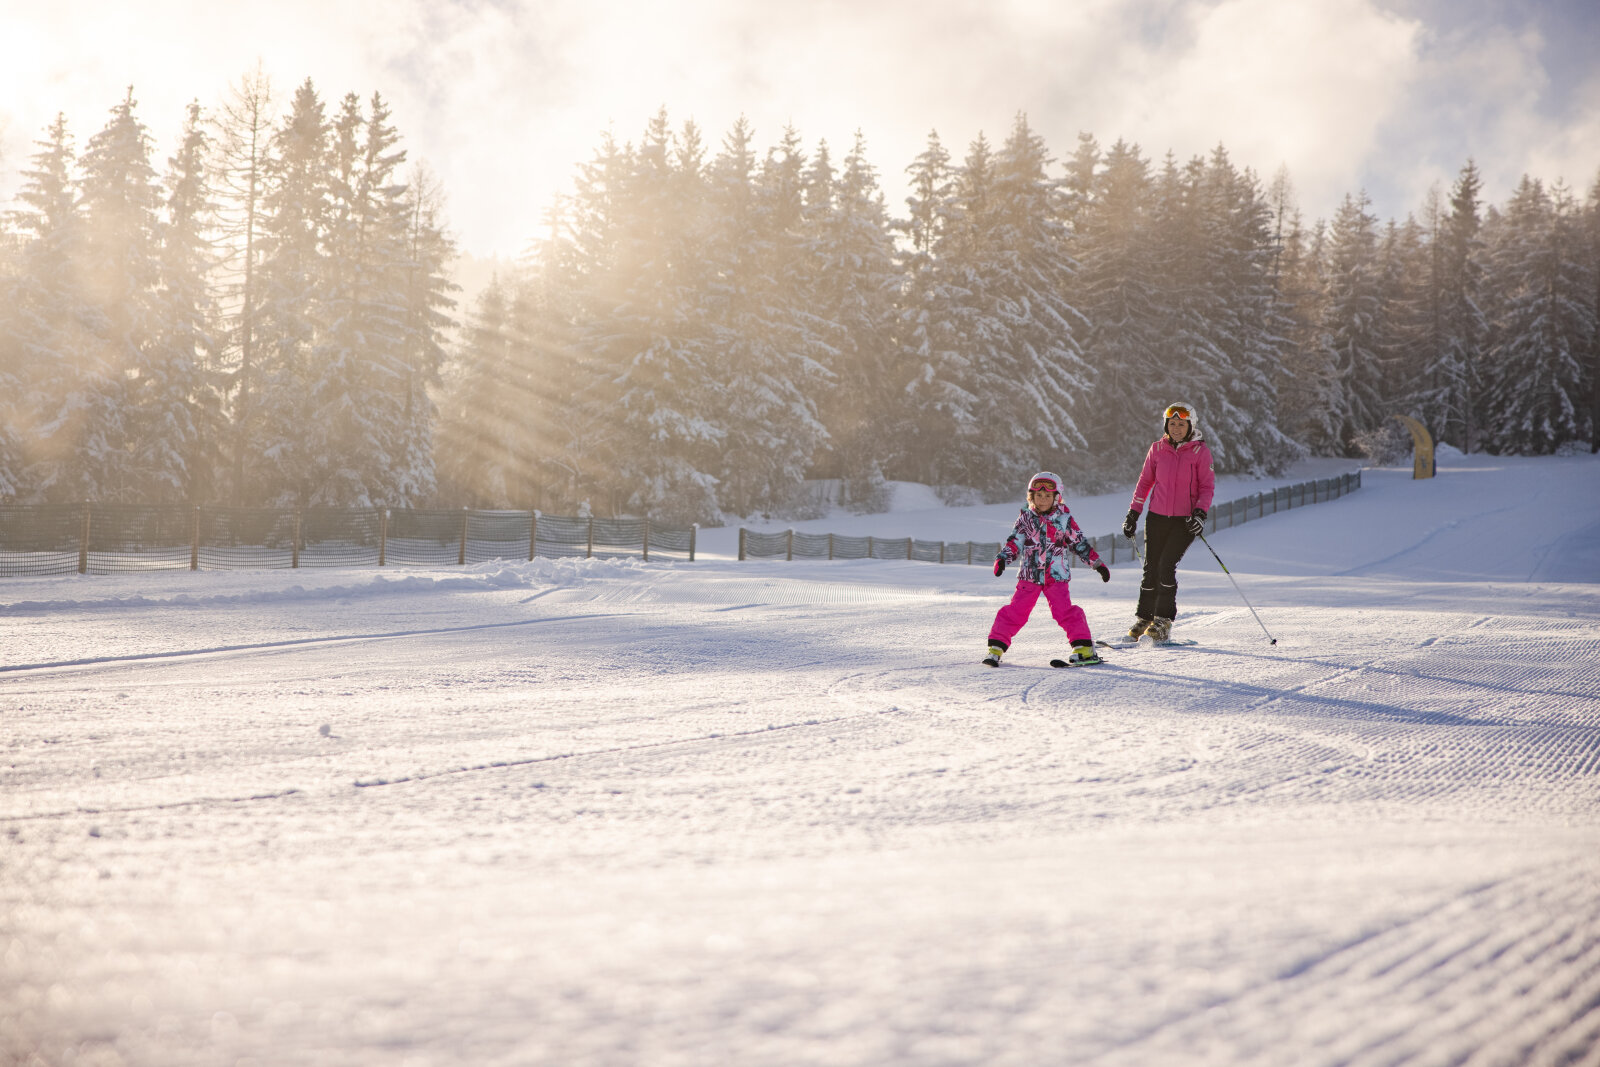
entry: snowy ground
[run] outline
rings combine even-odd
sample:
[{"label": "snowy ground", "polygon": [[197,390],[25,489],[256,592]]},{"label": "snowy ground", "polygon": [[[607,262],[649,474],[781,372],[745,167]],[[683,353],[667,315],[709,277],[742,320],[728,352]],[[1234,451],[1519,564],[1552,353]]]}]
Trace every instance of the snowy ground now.
[{"label": "snowy ground", "polygon": [[[1044,665],[1064,644],[1041,608],[999,671],[977,665],[989,620],[1011,586],[980,567],[874,561],[637,563],[564,560],[427,571],[243,572],[4,580],[0,604],[0,1064],[716,1065],[1197,1064],[1600,1064],[1600,463],[1590,457],[1522,461],[1448,457],[1432,482],[1372,469],[1355,495],[1215,534],[1212,540],[1279,642],[1274,648],[1202,545],[1185,561],[1178,627],[1197,647],[1109,652],[1105,667],[1061,671]],[[1138,578],[1119,566],[1110,585],[1079,576],[1073,588],[1100,637],[1127,623]],[[976,508],[919,511],[919,538],[1001,537],[1005,507],[972,534]],[[1113,528],[1126,498],[1073,502],[1091,534]]]}]

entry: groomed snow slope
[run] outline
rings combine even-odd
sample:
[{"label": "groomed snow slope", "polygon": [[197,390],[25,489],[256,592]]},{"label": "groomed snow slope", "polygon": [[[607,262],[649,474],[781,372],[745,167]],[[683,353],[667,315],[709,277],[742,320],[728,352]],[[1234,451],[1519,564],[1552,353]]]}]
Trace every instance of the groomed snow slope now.
[{"label": "groomed snow slope", "polygon": [[[991,616],[1013,584],[977,567],[873,561],[652,563],[548,560],[435,571],[244,572],[5,580],[0,595],[0,1063],[481,1065],[1600,1064],[1600,461],[1447,458],[1433,482],[1372,469],[1355,495],[1222,532],[1211,538],[1279,643],[1273,647],[1202,544],[1184,561],[1178,628],[1196,647],[1109,652],[1102,668],[1050,670],[1064,642],[1041,606],[999,671],[977,665]],[[1109,586],[1084,573],[1072,585],[1098,636],[1111,637],[1129,618],[1138,576],[1120,565]],[[948,534],[930,510],[916,536],[965,540],[972,509],[951,509]]]}]

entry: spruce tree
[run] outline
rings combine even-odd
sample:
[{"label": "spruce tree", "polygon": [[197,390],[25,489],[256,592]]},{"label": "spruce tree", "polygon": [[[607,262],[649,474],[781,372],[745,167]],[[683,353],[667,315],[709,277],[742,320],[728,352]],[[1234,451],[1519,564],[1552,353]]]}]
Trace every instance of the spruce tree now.
[{"label": "spruce tree", "polygon": [[1277,378],[1281,425],[1290,437],[1316,455],[1331,455],[1340,452],[1339,386],[1331,354],[1321,340],[1329,293],[1326,276],[1327,256],[1327,226],[1319,220],[1308,232],[1296,210],[1289,220],[1278,265],[1278,315],[1287,321],[1285,329],[1288,342]]},{"label": "spruce tree", "polygon": [[1583,359],[1593,341],[1597,325],[1591,301],[1593,282],[1588,272],[1578,207],[1570,191],[1559,184],[1548,192],[1540,182],[1524,176],[1495,231],[1490,252],[1495,290],[1490,359],[1494,375],[1487,383],[1485,435],[1493,452],[1547,455],[1564,442],[1581,438],[1584,427],[1585,390]]},{"label": "spruce tree", "polygon": [[1370,200],[1363,194],[1346,196],[1332,224],[1328,261],[1328,294],[1320,339],[1339,383],[1338,436],[1343,454],[1352,455],[1356,437],[1376,428],[1388,414],[1382,391],[1383,298],[1375,219],[1368,211]]},{"label": "spruce tree", "polygon": [[443,223],[443,193],[438,181],[425,167],[415,167],[400,204],[404,211],[403,253],[398,282],[403,309],[402,346],[404,377],[401,387],[399,464],[395,485],[395,498],[416,504],[427,499],[437,488],[433,429],[438,414],[430,391],[441,383],[441,372],[446,360],[445,337],[456,324],[451,313],[457,304],[452,294],[461,288],[449,279],[448,267],[456,248]]},{"label": "spruce tree", "polygon": [[242,502],[278,506],[310,503],[313,487],[312,456],[305,432],[312,419],[308,393],[310,350],[316,338],[318,302],[331,284],[322,247],[330,226],[330,191],[329,124],[314,85],[309,78],[297,88],[289,112],[273,135],[263,200],[259,278],[261,301],[258,313],[254,365],[240,368],[234,418],[236,461],[243,471]]},{"label": "spruce tree", "polygon": [[1079,409],[1087,410],[1095,377],[1080,352],[1079,336],[1089,324],[1067,296],[1078,265],[1071,252],[1072,237],[1065,224],[1057,180],[1048,177],[1051,160],[1044,142],[1020,113],[995,160],[994,196],[980,217],[988,255],[995,316],[1006,328],[1006,363],[1016,368],[1011,384],[1018,394],[1006,404],[1032,452],[1055,468],[1069,467],[1071,456],[1087,444],[1075,418]]},{"label": "spruce tree", "polygon": [[466,321],[460,354],[445,375],[444,398],[440,406],[438,478],[449,497],[466,505],[501,508],[517,507],[529,502],[522,485],[529,464],[537,459],[523,448],[523,433],[527,419],[530,382],[526,379],[513,330],[511,287],[497,275],[480,294]]},{"label": "spruce tree", "polygon": [[6,424],[20,454],[21,479],[13,479],[13,492],[32,501],[71,502],[95,499],[99,487],[85,462],[95,414],[117,382],[99,339],[104,320],[80,285],[79,265],[87,235],[74,177],[75,155],[64,115],[58,115],[37,144],[16,199],[21,206],[8,213],[8,227],[13,235],[16,269],[6,280],[6,329],[1,338],[0,366],[9,367],[18,389],[0,400],[6,409]]},{"label": "spruce tree", "polygon": [[147,130],[136,114],[132,89],[113,110],[107,125],[88,142],[81,163],[83,173],[81,193],[86,235],[79,267],[90,302],[99,310],[99,337],[108,374],[92,397],[86,435],[81,441],[86,474],[95,499],[138,502],[144,489],[134,458],[138,438],[134,396],[146,375],[151,373],[152,354],[163,311],[157,291],[161,278],[159,232],[162,193],[151,163],[151,143]]},{"label": "spruce tree", "polygon": [[220,296],[224,317],[219,356],[230,404],[228,438],[221,454],[228,456],[227,495],[236,506],[246,503],[245,458],[252,445],[249,434],[256,424],[256,396],[262,379],[259,366],[265,296],[261,273],[266,221],[268,186],[271,176],[276,104],[270,80],[260,68],[233,84],[215,119],[213,168],[220,247]]},{"label": "spruce tree", "polygon": [[905,421],[893,380],[897,346],[896,317],[904,275],[897,264],[884,203],[875,172],[866,157],[864,137],[858,132],[837,181],[823,183],[819,158],[809,185],[813,211],[815,295],[819,316],[838,327],[832,360],[833,384],[821,408],[841,479],[844,503],[863,509],[878,509],[888,504],[883,469],[898,460],[895,428]]},{"label": "spruce tree", "polygon": [[307,365],[306,386],[310,419],[304,429],[311,475],[310,502],[321,505],[404,506],[433,492],[431,465],[420,471],[408,469],[405,400],[410,379],[406,361],[406,297],[403,289],[407,261],[405,187],[396,174],[406,156],[381,95],[374,94],[365,113],[359,96],[347,94],[332,125],[328,223],[325,242],[325,284],[315,304],[317,332]]},{"label": "spruce tree", "polygon": [[804,186],[805,157],[794,130],[758,166],[748,123],[741,119],[724,139],[723,148],[709,168],[715,223],[708,246],[707,265],[712,273],[708,304],[712,341],[720,380],[726,383],[726,437],[718,459],[718,499],[724,513],[742,516],[781,505],[796,491],[827,435],[816,412],[816,400],[827,383],[825,327],[807,306],[811,280],[805,275]]},{"label": "spruce tree", "polygon": [[[1147,386],[1154,395],[1147,410],[1159,410],[1176,401],[1197,405],[1203,430],[1223,467],[1232,458],[1231,445],[1216,432],[1224,413],[1218,410],[1228,376],[1229,358],[1215,341],[1217,306],[1208,270],[1210,255],[1207,245],[1213,238],[1207,216],[1206,162],[1197,157],[1182,166],[1169,151],[1155,185],[1153,220],[1158,252],[1153,272],[1158,302],[1156,318],[1158,360]],[[1147,413],[1139,424],[1149,427]]]},{"label": "spruce tree", "polygon": [[1283,356],[1282,335],[1288,321],[1277,308],[1273,275],[1276,251],[1271,208],[1252,172],[1237,170],[1219,145],[1205,163],[1199,193],[1202,269],[1200,288],[1205,295],[1204,332],[1219,355],[1215,390],[1203,390],[1191,399],[1204,410],[1218,464],[1224,470],[1276,474],[1302,452],[1279,428],[1275,371]]},{"label": "spruce tree", "polygon": [[717,397],[724,384],[713,368],[706,316],[700,305],[706,223],[703,148],[692,124],[678,138],[663,109],[648,124],[638,148],[606,143],[588,168],[578,196],[580,275],[585,311],[578,339],[586,364],[577,402],[585,416],[568,425],[581,437],[570,442],[573,474],[589,495],[599,494],[605,513],[628,510],[678,522],[710,518],[716,511],[715,453],[725,434]]},{"label": "spruce tree", "polygon": [[1163,308],[1157,287],[1159,253],[1152,221],[1152,185],[1148,164],[1136,146],[1119,139],[1097,165],[1086,155],[1093,141],[1082,142],[1072,170],[1081,186],[1077,229],[1082,269],[1074,280],[1073,292],[1090,324],[1085,345],[1085,357],[1095,369],[1097,386],[1086,427],[1090,453],[1107,471],[1123,471],[1140,462],[1149,443],[1152,410],[1167,402],[1151,392],[1165,376],[1159,329]]},{"label": "spruce tree", "polygon": [[1440,439],[1470,453],[1480,444],[1483,398],[1484,350],[1488,340],[1484,285],[1484,249],[1481,234],[1480,200],[1481,180],[1473,160],[1466,162],[1451,191],[1449,212],[1440,219],[1434,233],[1433,290],[1429,297],[1433,336],[1431,359],[1425,371],[1420,400],[1424,421]]},{"label": "spruce tree", "polygon": [[142,503],[198,503],[212,499],[218,473],[213,464],[222,428],[220,383],[215,372],[218,314],[208,280],[217,258],[210,237],[216,210],[208,186],[208,140],[198,102],[189,107],[177,154],[169,160],[159,258],[159,316],[143,372],[132,389],[132,457]]},{"label": "spruce tree", "polygon": [[980,446],[967,447],[977,437],[975,374],[963,335],[961,309],[966,292],[958,281],[961,271],[955,252],[961,214],[957,173],[936,131],[930,133],[926,148],[907,169],[912,192],[907,199],[908,217],[892,225],[905,236],[907,248],[900,262],[906,277],[899,322],[896,368],[891,378],[903,415],[897,424],[898,477],[940,486],[979,486],[986,481]]}]

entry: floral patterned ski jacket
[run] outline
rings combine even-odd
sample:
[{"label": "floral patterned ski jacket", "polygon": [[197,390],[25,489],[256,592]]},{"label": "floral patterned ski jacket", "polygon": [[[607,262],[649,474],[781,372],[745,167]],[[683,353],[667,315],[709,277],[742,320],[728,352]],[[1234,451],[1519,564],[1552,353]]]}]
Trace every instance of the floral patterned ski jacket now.
[{"label": "floral patterned ski jacket", "polygon": [[1098,566],[1102,561],[1071,515],[1070,510],[1063,504],[1059,503],[1044,514],[1035,513],[1031,507],[1023,508],[1011,534],[1001,545],[999,556],[1012,563],[1021,557],[1020,579],[1042,585],[1055,581],[1070,581],[1070,561],[1066,554],[1069,549],[1092,567]]}]

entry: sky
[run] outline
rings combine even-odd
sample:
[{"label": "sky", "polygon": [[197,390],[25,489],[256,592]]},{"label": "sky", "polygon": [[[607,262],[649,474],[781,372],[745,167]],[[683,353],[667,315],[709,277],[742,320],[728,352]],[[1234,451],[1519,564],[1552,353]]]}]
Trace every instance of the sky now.
[{"label": "sky", "polygon": [[539,233],[542,218],[607,132],[627,142],[664,106],[675,125],[692,119],[713,149],[742,114],[764,149],[791,124],[811,149],[822,139],[840,159],[860,131],[893,213],[904,211],[904,171],[935,131],[957,159],[980,132],[997,143],[1022,112],[1058,159],[1072,155],[1080,132],[1137,143],[1148,158],[1205,154],[1219,144],[1266,182],[1285,166],[1306,218],[1330,218],[1346,194],[1365,190],[1380,218],[1404,218],[1435,185],[1446,191],[1468,157],[1478,162],[1489,203],[1503,202],[1523,174],[1588,191],[1600,165],[1600,5],[1574,0],[1498,3],[1485,0],[935,0],[814,0],[786,5],[733,0],[589,3],[584,0],[279,0],[271,5],[162,0],[136,2],[0,0],[0,200],[9,202],[45,125],[62,112],[80,150],[131,86],[163,167],[190,100],[214,109],[247,73],[263,69],[284,102],[308,76],[331,107],[347,92],[384,94],[412,159],[437,174],[447,199],[446,217],[462,249],[476,257],[515,256]]}]

